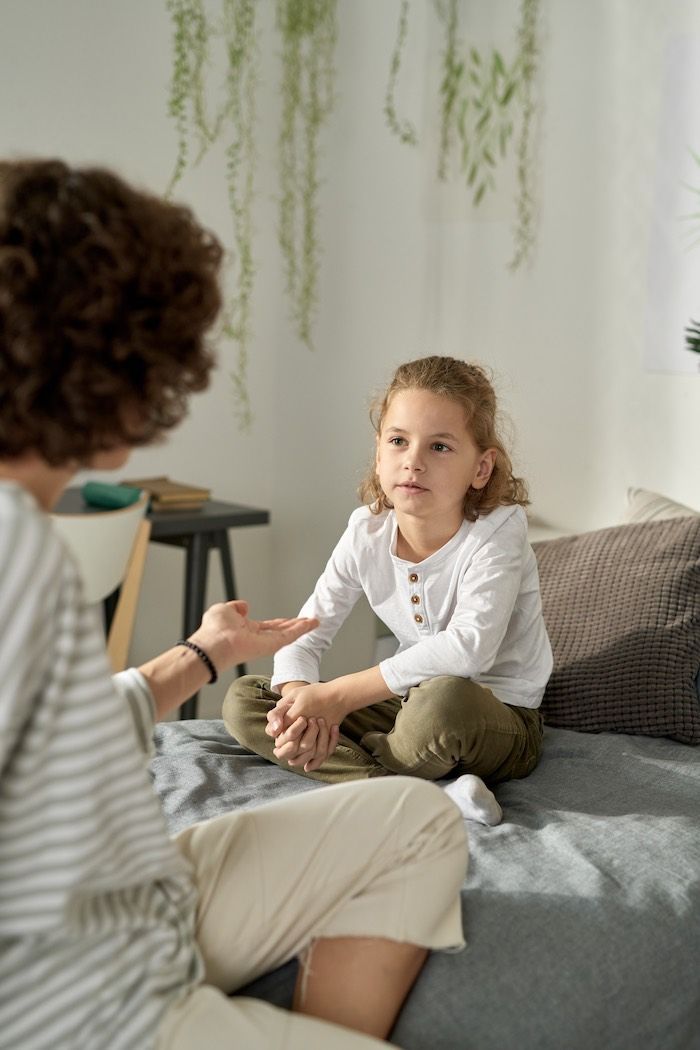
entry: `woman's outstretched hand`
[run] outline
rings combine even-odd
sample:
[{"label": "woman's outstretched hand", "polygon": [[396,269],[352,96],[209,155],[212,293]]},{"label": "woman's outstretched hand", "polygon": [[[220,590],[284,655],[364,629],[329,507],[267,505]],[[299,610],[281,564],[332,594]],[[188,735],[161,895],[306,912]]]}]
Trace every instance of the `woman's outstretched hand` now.
[{"label": "woman's outstretched hand", "polygon": [[189,639],[205,650],[220,673],[234,665],[272,654],[282,647],[288,645],[318,625],[318,620],[306,618],[276,619],[259,621],[248,619],[248,602],[241,600],[213,604],[204,614],[201,626]]},{"label": "woman's outstretched hand", "polygon": [[[213,604],[204,614],[200,627],[188,639],[205,652],[218,675],[237,664],[272,654],[318,625],[318,620],[297,618],[256,621],[248,618],[248,603],[241,600]],[[139,668],[149,686],[155,702],[157,718],[162,717],[200,689],[209,679],[209,670],[197,654],[186,648],[176,646]]]}]

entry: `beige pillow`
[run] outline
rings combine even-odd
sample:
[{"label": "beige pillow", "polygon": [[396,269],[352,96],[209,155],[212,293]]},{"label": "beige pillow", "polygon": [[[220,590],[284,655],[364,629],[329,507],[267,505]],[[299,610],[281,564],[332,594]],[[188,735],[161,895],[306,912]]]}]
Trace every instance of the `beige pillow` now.
[{"label": "beige pillow", "polygon": [[700,515],[674,519],[629,524],[533,544],[539,567],[544,615],[554,654],[554,669],[541,707],[547,724],[591,732],[608,731],[668,737],[687,743],[700,743],[700,706],[696,682],[700,665]]},{"label": "beige pillow", "polygon": [[666,520],[700,514],[700,512],[670,499],[660,494],[643,489],[630,487],[627,491],[627,506],[622,518],[622,523],[638,523],[648,521]]}]

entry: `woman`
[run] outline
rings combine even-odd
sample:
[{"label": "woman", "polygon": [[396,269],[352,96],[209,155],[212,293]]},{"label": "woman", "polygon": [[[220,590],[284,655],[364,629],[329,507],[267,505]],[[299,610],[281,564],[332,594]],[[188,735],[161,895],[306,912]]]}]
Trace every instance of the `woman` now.
[{"label": "woman", "polygon": [[[107,171],[71,169],[57,160],[0,163],[0,1047],[143,1048],[358,1048],[382,1045],[429,950],[462,946],[459,896],[467,856],[458,811],[434,786],[405,779],[332,788],[195,825],[170,841],[146,768],[153,723],[230,666],[276,651],[316,625],[314,620],[249,621],[245,601],[214,605],[193,636],[141,667],[110,677],[98,618],[84,603],[76,568],[52,529],[48,512],[79,468],[121,468],[133,447],[154,441],[184,416],[188,394],[206,387],[213,362],[205,337],[218,313],[221,247],[185,210],[138,191]],[[295,955],[302,960],[293,1013],[230,993]]]}]

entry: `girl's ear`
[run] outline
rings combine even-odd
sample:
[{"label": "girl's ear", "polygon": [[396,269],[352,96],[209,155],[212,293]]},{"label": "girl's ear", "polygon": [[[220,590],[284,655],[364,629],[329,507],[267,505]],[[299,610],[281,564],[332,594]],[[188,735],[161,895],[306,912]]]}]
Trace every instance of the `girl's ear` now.
[{"label": "girl's ear", "polygon": [[476,489],[481,489],[485,487],[491,477],[495,464],[497,452],[495,448],[485,449],[478,463],[476,474],[471,486]]}]

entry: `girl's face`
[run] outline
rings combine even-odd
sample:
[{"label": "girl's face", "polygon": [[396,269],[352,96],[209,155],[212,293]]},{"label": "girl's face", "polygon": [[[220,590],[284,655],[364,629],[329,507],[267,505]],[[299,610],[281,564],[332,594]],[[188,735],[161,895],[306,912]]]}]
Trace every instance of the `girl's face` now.
[{"label": "girl's face", "polygon": [[447,397],[419,389],[399,391],[390,400],[377,441],[376,468],[381,487],[399,515],[403,514],[423,519],[435,519],[458,528],[464,517],[464,498],[470,487],[483,488],[491,477],[496,455],[495,449],[480,450],[467,427],[465,413],[461,405]]}]

